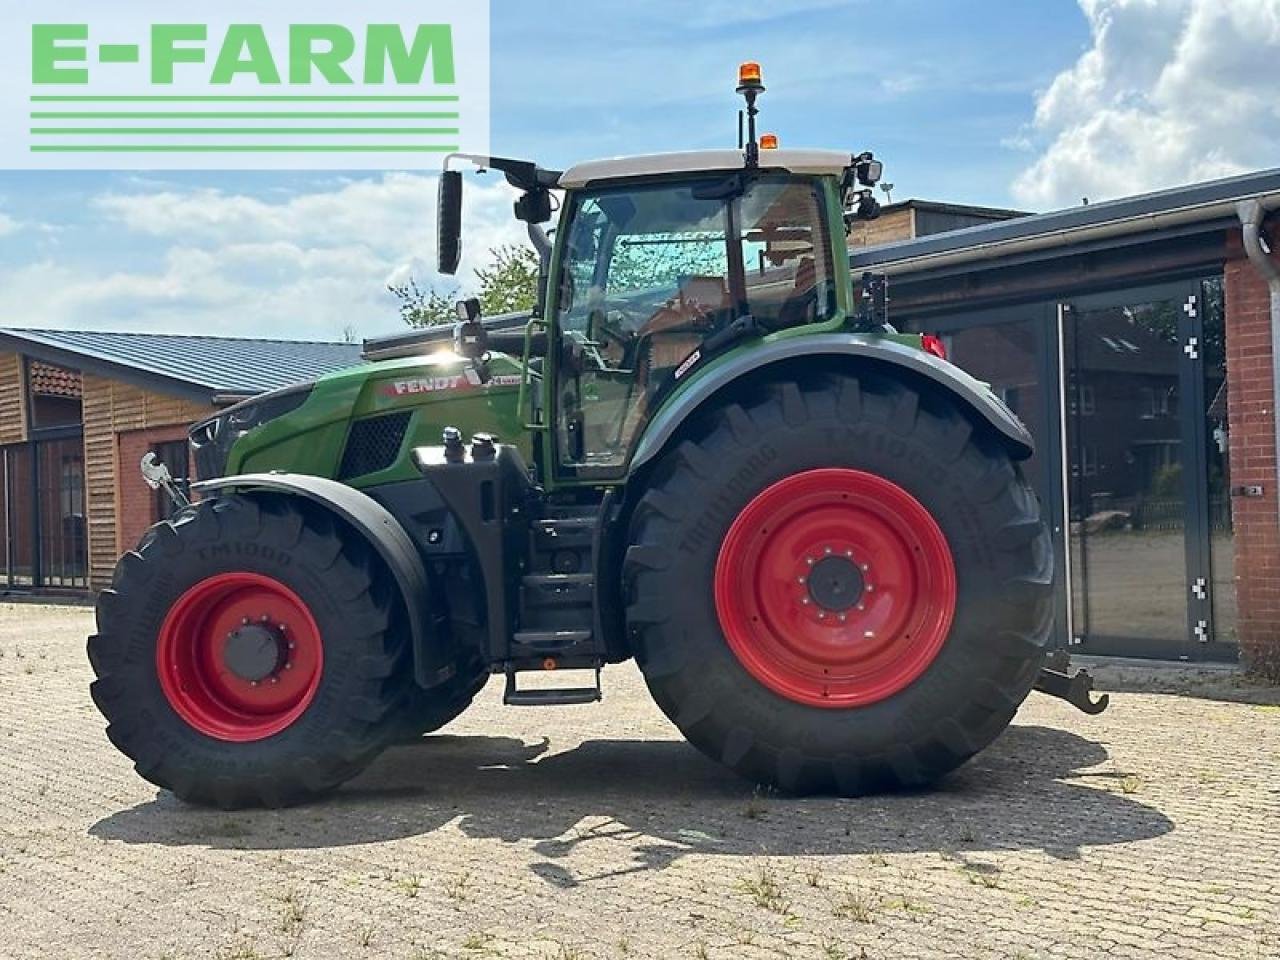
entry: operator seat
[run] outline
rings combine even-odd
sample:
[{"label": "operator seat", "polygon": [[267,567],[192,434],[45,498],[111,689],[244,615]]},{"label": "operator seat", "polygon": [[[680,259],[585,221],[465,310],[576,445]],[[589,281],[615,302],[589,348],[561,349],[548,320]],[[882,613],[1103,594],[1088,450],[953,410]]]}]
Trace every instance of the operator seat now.
[{"label": "operator seat", "polygon": [[817,274],[814,257],[810,255],[802,256],[797,265],[791,295],[780,305],[777,320],[777,328],[781,329],[810,322],[816,318],[817,298]]},{"label": "operator seat", "polygon": [[691,276],[682,279],[677,295],[657,310],[638,332],[641,342],[641,351],[637,360],[638,378],[643,386],[656,379],[655,372],[676,367],[698,347],[711,328],[714,316],[727,308],[728,294],[724,279],[717,276]]}]

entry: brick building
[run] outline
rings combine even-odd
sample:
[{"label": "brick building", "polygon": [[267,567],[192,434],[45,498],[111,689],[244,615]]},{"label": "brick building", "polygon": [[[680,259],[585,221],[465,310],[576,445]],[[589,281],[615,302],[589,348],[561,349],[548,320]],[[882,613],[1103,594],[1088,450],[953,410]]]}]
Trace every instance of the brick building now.
[{"label": "brick building", "polygon": [[0,592],[86,592],[106,585],[119,553],[131,546],[146,528],[168,513],[167,499],[151,491],[142,480],[137,466],[143,455],[154,450],[179,478],[191,471],[186,440],[186,427],[219,407],[359,362],[358,345],[147,334],[0,329]]},{"label": "brick building", "polygon": [[872,236],[850,238],[853,270],[889,274],[892,320],[899,328],[941,334],[954,361],[992,385],[1037,435],[1037,455],[1026,468],[1051,520],[1061,571],[1057,634],[1077,649],[1092,653],[1191,659],[1245,659],[1280,676],[1280,514],[1277,507],[1276,388],[1272,348],[1280,327],[1280,169],[1030,217],[992,210],[989,221],[937,233],[901,212]]}]

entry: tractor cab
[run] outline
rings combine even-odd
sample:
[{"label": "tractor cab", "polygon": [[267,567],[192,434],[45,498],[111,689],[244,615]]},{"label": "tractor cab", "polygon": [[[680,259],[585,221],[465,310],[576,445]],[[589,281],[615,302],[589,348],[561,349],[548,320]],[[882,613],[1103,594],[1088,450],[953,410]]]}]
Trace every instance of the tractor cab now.
[{"label": "tractor cab", "polygon": [[[483,170],[499,170],[524,193],[514,208],[543,257],[542,291],[527,334],[490,334],[474,300],[460,305],[456,350],[482,367],[490,350],[522,354],[531,383],[529,425],[543,435],[540,463],[551,482],[600,482],[625,478],[637,441],[654,415],[690,375],[751,339],[776,337],[805,328],[812,333],[867,321],[869,312],[855,298],[845,250],[846,222],[879,214],[869,189],[880,177],[880,164],[869,154],[778,148],[776,136],[755,137],[755,99],[763,90],[756,65],[744,65],[739,90],[748,100],[749,140],[738,149],[663,154],[587,162],[560,173],[523,161],[453,155],[446,166],[471,161]],[[444,274],[456,271],[461,251],[461,172],[447,169],[441,181],[439,267]],[[554,245],[541,226],[551,218],[553,191],[560,193],[560,216]]]},{"label": "tractor cab", "polygon": [[[740,155],[730,152],[638,159],[590,165],[569,171],[561,182],[572,187],[567,197],[548,304],[548,325],[561,348],[551,365],[555,469],[565,474],[610,479],[625,470],[633,444],[652,413],[694,368],[752,335],[762,336],[801,326],[838,323],[850,312],[850,286],[830,222],[839,217],[834,188],[847,156],[800,152],[770,158],[772,168],[749,177],[731,168]],[[658,164],[670,172],[657,175],[639,173]]]}]

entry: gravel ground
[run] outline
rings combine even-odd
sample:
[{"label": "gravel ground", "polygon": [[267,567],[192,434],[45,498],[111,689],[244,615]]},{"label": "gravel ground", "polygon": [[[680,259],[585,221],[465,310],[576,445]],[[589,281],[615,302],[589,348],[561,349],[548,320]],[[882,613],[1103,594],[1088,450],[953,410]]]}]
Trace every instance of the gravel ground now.
[{"label": "gravel ground", "polygon": [[497,682],[447,732],[389,752],[329,802],[289,811],[230,814],[189,808],[141,780],[107,742],[87,692],[90,673],[82,649],[93,615],[84,608],[0,604],[0,956],[76,958],[491,958],[903,958],[1280,957],[1280,712],[1274,696],[1219,682],[1214,695],[1264,702],[1229,702],[1188,694],[1120,693],[1100,719],[1035,694],[1000,741],[933,791],[857,800],[797,799],[758,794],[687,747],[652,705],[630,665],[606,671],[606,701],[597,707],[502,709]]}]

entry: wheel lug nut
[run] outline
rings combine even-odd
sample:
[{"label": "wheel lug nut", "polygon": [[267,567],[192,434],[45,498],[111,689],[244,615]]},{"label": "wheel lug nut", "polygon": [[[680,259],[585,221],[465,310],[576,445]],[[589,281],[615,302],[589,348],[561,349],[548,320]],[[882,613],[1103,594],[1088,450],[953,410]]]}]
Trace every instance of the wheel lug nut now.
[{"label": "wheel lug nut", "polygon": [[826,547],[824,551],[826,555],[831,555],[833,551],[831,547]]},{"label": "wheel lug nut", "polygon": [[846,558],[852,558],[853,554],[853,550],[846,550],[844,554]]},{"label": "wheel lug nut", "polygon": [[875,634],[874,631],[869,630],[864,632],[864,637],[868,639],[874,638]]},{"label": "wheel lug nut", "polygon": [[847,616],[843,613],[838,615],[839,622],[843,623],[847,621]]},{"label": "wheel lug nut", "polygon": [[816,562],[814,558],[810,558],[806,557],[806,562],[809,566],[813,566]]},{"label": "wheel lug nut", "polygon": [[865,563],[861,565],[861,570],[864,572],[868,572],[870,569],[870,565]]},{"label": "wheel lug nut", "polygon": [[288,670],[293,668],[292,667],[292,662],[288,662],[284,665],[284,669]]},{"label": "wheel lug nut", "polygon": [[242,617],[242,625],[248,625],[250,621],[248,617],[244,617],[243,619]]},{"label": "wheel lug nut", "polygon": [[292,650],[296,648],[296,644],[294,642],[290,642],[288,645],[288,649]]},{"label": "wheel lug nut", "polygon": [[873,584],[867,583],[865,586],[865,590],[868,592],[874,592],[875,588]]},{"label": "wheel lug nut", "polygon": [[861,611],[865,611],[865,604],[861,603],[860,602],[857,606],[857,610]]},{"label": "wheel lug nut", "polygon": [[272,677],[271,679],[271,683],[276,685],[279,681],[279,677]]},{"label": "wheel lug nut", "polygon": [[824,612],[819,612],[817,616],[819,620],[825,620],[826,618],[826,613]]},{"label": "wheel lug nut", "polygon": [[806,582],[806,578],[803,576],[796,577],[799,584],[803,584]]},{"label": "wheel lug nut", "polygon": [[801,600],[802,605],[810,605],[811,601],[808,597],[802,597]]}]

